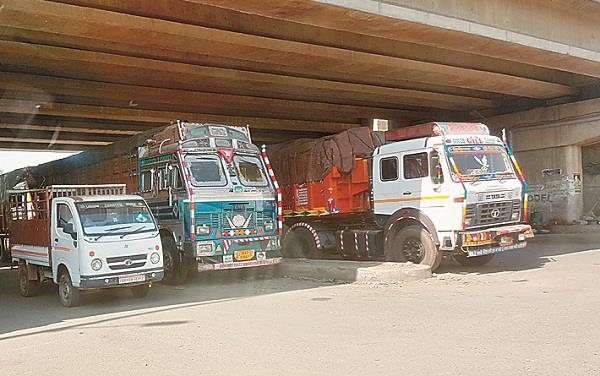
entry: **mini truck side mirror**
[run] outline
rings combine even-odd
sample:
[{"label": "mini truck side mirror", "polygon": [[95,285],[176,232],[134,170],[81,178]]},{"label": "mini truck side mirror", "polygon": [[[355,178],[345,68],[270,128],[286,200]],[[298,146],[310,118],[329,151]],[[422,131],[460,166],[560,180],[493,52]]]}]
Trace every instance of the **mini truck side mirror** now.
[{"label": "mini truck side mirror", "polygon": [[71,236],[73,240],[77,240],[77,233],[74,229],[74,227],[73,223],[66,223],[63,227],[63,231]]}]

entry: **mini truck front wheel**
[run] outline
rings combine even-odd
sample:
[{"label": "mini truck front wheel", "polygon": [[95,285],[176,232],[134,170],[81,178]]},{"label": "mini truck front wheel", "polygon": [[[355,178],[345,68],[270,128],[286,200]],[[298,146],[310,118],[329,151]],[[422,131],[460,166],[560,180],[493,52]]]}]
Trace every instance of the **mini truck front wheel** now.
[{"label": "mini truck front wheel", "polygon": [[77,287],[73,286],[70,275],[67,271],[63,271],[59,278],[59,287],[58,292],[60,301],[63,306],[68,307],[74,307],[79,304],[80,296],[80,292]]},{"label": "mini truck front wheel", "polygon": [[411,262],[417,264],[429,265],[434,272],[441,263],[442,257],[429,233],[422,226],[412,225],[403,228],[396,233],[391,240],[391,244],[386,249],[386,261],[401,262]]}]

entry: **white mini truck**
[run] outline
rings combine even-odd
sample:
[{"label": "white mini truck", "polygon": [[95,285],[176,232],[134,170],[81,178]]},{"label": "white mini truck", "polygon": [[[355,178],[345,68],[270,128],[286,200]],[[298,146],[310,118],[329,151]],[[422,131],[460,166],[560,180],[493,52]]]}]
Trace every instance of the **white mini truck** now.
[{"label": "white mini truck", "polygon": [[81,290],[117,287],[131,287],[134,297],[145,297],[152,282],[160,281],[163,277],[163,258],[158,226],[145,201],[139,196],[125,194],[125,185],[71,185],[67,186],[50,186],[45,189],[9,191],[9,243],[13,262],[18,264],[19,287],[22,296],[33,296],[42,282],[49,280],[59,285],[59,301],[66,307],[77,306]]}]

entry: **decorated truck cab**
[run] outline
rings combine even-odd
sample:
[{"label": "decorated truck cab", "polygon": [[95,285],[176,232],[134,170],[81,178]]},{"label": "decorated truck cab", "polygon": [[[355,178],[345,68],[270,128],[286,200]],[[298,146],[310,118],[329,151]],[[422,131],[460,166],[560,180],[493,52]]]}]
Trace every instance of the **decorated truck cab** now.
[{"label": "decorated truck cab", "polygon": [[177,283],[182,282],[190,269],[213,270],[272,265],[281,262],[279,235],[280,229],[278,217],[277,183],[273,174],[268,171],[266,157],[252,142],[247,128],[219,125],[178,122],[157,133],[138,149],[139,189],[159,222],[165,257],[165,280]]},{"label": "decorated truck cab", "polygon": [[376,259],[427,264],[434,270],[439,266],[444,253],[451,255],[459,262],[466,265],[482,265],[490,261],[495,253],[525,247],[526,239],[534,235],[527,221],[527,183],[510,149],[500,138],[490,135],[487,125],[476,123],[429,123],[422,125],[398,129],[382,134],[365,128],[352,130],[319,140],[276,145],[271,148],[275,171],[282,184],[284,195],[285,238],[284,251],[291,256],[320,257],[323,253],[332,252],[353,259]]}]

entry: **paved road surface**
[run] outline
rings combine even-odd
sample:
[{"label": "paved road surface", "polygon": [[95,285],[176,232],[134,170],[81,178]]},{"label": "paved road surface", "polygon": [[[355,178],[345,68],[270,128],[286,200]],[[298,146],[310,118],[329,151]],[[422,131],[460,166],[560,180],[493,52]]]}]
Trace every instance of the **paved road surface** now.
[{"label": "paved road surface", "polygon": [[230,273],[222,277],[224,284],[207,282],[206,277],[197,277],[183,288],[156,285],[149,300],[133,300],[125,290],[91,295],[84,300],[84,306],[73,309],[60,308],[54,289],[48,288],[41,297],[25,299],[17,296],[14,271],[0,270],[0,374],[9,375],[259,375],[600,375],[600,249],[600,235],[545,235],[537,237],[527,249],[499,256],[493,263],[477,272],[448,262],[433,279],[396,285],[336,285],[284,279],[241,279],[249,276]]}]

